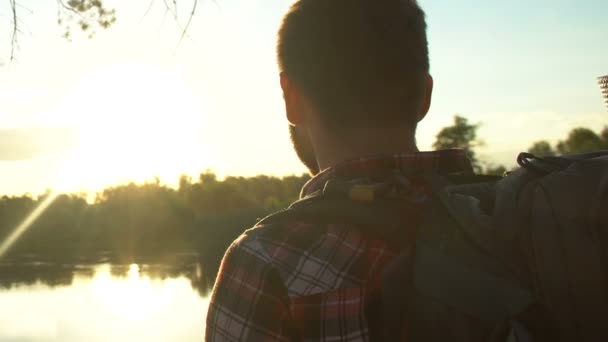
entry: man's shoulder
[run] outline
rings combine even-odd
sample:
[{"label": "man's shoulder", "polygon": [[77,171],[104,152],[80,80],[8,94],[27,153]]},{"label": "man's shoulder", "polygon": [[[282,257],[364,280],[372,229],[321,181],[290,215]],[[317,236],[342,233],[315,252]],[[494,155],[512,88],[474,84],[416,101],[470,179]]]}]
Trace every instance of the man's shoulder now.
[{"label": "man's shoulder", "polygon": [[276,223],[257,225],[245,232],[239,239],[238,244],[250,251],[262,250],[265,263],[278,272],[280,276],[286,284],[290,297],[298,297],[328,291],[341,286],[358,286],[364,282],[370,271],[384,260],[392,257],[394,252],[386,245],[386,241],[371,238],[352,225],[341,223],[315,224],[299,221]]},{"label": "man's shoulder", "polygon": [[242,236],[247,239],[255,239],[266,240],[270,239],[275,240],[280,240],[292,237],[294,235],[299,237],[306,236],[310,236],[322,234],[327,231],[327,224],[320,224],[302,221],[300,220],[292,220],[287,222],[269,222],[267,223],[263,222],[255,224],[253,227],[245,231]]},{"label": "man's shoulder", "polygon": [[[232,248],[236,248],[248,250],[255,249],[262,249],[269,259],[276,257],[276,250],[280,248],[289,248],[294,254],[299,250],[303,251],[308,249],[324,236],[328,231],[328,224],[315,224],[306,222],[292,221],[293,222],[269,223],[257,224],[247,230],[238,238],[233,243]],[[271,262],[273,260],[266,260]]]}]

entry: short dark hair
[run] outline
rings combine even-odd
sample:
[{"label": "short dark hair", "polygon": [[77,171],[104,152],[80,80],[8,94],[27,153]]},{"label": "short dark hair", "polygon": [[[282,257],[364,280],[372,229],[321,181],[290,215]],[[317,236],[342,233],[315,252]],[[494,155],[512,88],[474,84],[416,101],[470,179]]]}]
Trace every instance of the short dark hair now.
[{"label": "short dark hair", "polygon": [[277,55],[280,70],[308,96],[319,111],[325,124],[338,128],[348,124],[393,124],[406,121],[415,125],[415,118],[408,116],[423,94],[425,81],[429,71],[429,62],[425,15],[415,0],[299,0],[292,6],[284,18],[278,34]]}]

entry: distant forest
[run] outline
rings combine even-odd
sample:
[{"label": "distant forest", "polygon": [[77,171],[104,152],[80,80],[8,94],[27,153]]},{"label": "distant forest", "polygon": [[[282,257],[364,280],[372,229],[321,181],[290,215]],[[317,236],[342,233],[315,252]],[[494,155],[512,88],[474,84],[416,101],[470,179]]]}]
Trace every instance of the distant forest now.
[{"label": "distant forest", "polygon": [[[253,226],[257,219],[285,207],[298,198],[300,189],[310,177],[306,175],[281,177],[258,176],[254,177],[227,177],[220,182],[212,172],[204,172],[196,180],[182,175],[177,190],[155,182],[123,185],[109,188],[98,194],[94,203],[88,204],[84,195],[59,195],[5,256],[3,262],[38,262],[67,264],[78,263],[88,264],[101,262],[117,264],[143,263],[150,264],[172,264],[182,262],[184,258],[195,255],[201,265],[206,276],[214,278],[222,256],[229,244],[245,230]],[[0,199],[0,241],[9,235],[48,195],[33,198],[27,195],[15,197],[5,196]]]},{"label": "distant forest", "polygon": [[[108,263],[116,265],[127,265],[133,263],[152,265],[183,265],[188,262],[196,262],[205,279],[192,279],[202,289],[212,284],[222,257],[228,245],[246,229],[252,227],[256,220],[287,206],[297,198],[301,188],[310,177],[308,175],[280,177],[259,176],[253,177],[228,177],[219,181],[214,173],[207,171],[195,179],[183,175],[177,188],[168,187],[158,181],[141,184],[128,184],[108,188],[99,193],[93,203],[88,203],[85,195],[63,194],[58,196],[31,227],[0,261],[2,266],[42,263],[57,265]],[[465,118],[456,115],[453,125],[440,130],[434,148],[461,147],[467,149],[478,172],[499,174],[506,170],[505,166],[488,164],[478,160],[474,151],[478,125],[469,123]],[[608,128],[597,134],[590,129],[578,128],[572,130],[567,138],[554,146],[544,141],[534,143],[529,149],[540,156],[608,149]],[[0,241],[4,240],[49,194],[36,197],[25,195],[0,198]],[[24,274],[31,281],[37,279],[36,274]]]}]

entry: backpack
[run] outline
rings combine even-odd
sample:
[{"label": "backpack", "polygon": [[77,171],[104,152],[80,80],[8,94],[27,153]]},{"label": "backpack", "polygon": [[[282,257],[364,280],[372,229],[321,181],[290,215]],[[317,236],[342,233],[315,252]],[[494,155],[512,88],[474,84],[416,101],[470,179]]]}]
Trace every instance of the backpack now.
[{"label": "backpack", "polygon": [[493,225],[497,230],[506,231],[520,254],[520,267],[525,270],[529,288],[533,291],[541,314],[546,318],[544,329],[554,333],[549,338],[553,341],[608,341],[608,151],[597,152],[561,157],[549,157],[539,158],[527,153],[520,154],[518,158],[521,169],[497,183],[495,208],[493,214]]},{"label": "backpack", "polygon": [[260,224],[294,220],[307,220],[318,222],[349,221],[364,229],[371,226],[388,241],[415,240],[414,248],[405,249],[384,268],[381,295],[366,313],[370,326],[370,340],[527,342],[550,341],[608,341],[608,151],[570,156],[539,158],[523,152],[517,158],[520,168],[501,179],[486,176],[454,177],[431,174],[424,175],[433,186],[432,202],[424,224],[415,231],[407,231],[399,217],[400,199],[371,200],[374,189],[357,189],[355,197],[348,184],[328,183],[323,191],[294,203],[287,209],[263,219]]}]

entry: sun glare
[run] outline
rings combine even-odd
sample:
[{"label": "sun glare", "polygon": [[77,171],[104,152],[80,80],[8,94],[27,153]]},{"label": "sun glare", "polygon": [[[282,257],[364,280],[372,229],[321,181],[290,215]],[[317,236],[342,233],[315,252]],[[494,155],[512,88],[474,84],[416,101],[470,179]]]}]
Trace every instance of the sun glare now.
[{"label": "sun glare", "polygon": [[38,218],[48,207],[52,204],[56,197],[56,193],[49,193],[43,201],[39,203],[37,207],[28,215],[20,225],[15,228],[13,232],[0,243],[0,260],[10,249]]},{"label": "sun glare", "polygon": [[158,176],[163,182],[176,183],[180,174],[194,174],[204,169],[203,163],[209,166],[211,152],[204,150],[202,135],[204,114],[197,109],[197,103],[183,79],[176,71],[136,64],[116,66],[90,75],[82,81],[70,96],[66,106],[77,124],[80,135],[80,145],[67,164],[60,183],[65,189],[98,190],[107,186],[131,181],[140,182],[152,180]]},{"label": "sun glare", "polygon": [[174,289],[157,281],[153,281],[150,277],[140,274],[139,266],[133,263],[129,268],[126,278],[113,278],[108,267],[97,272],[93,281],[93,290],[96,298],[114,315],[130,321],[141,321],[149,319],[152,316],[158,314],[167,306],[171,303],[175,296]]}]

